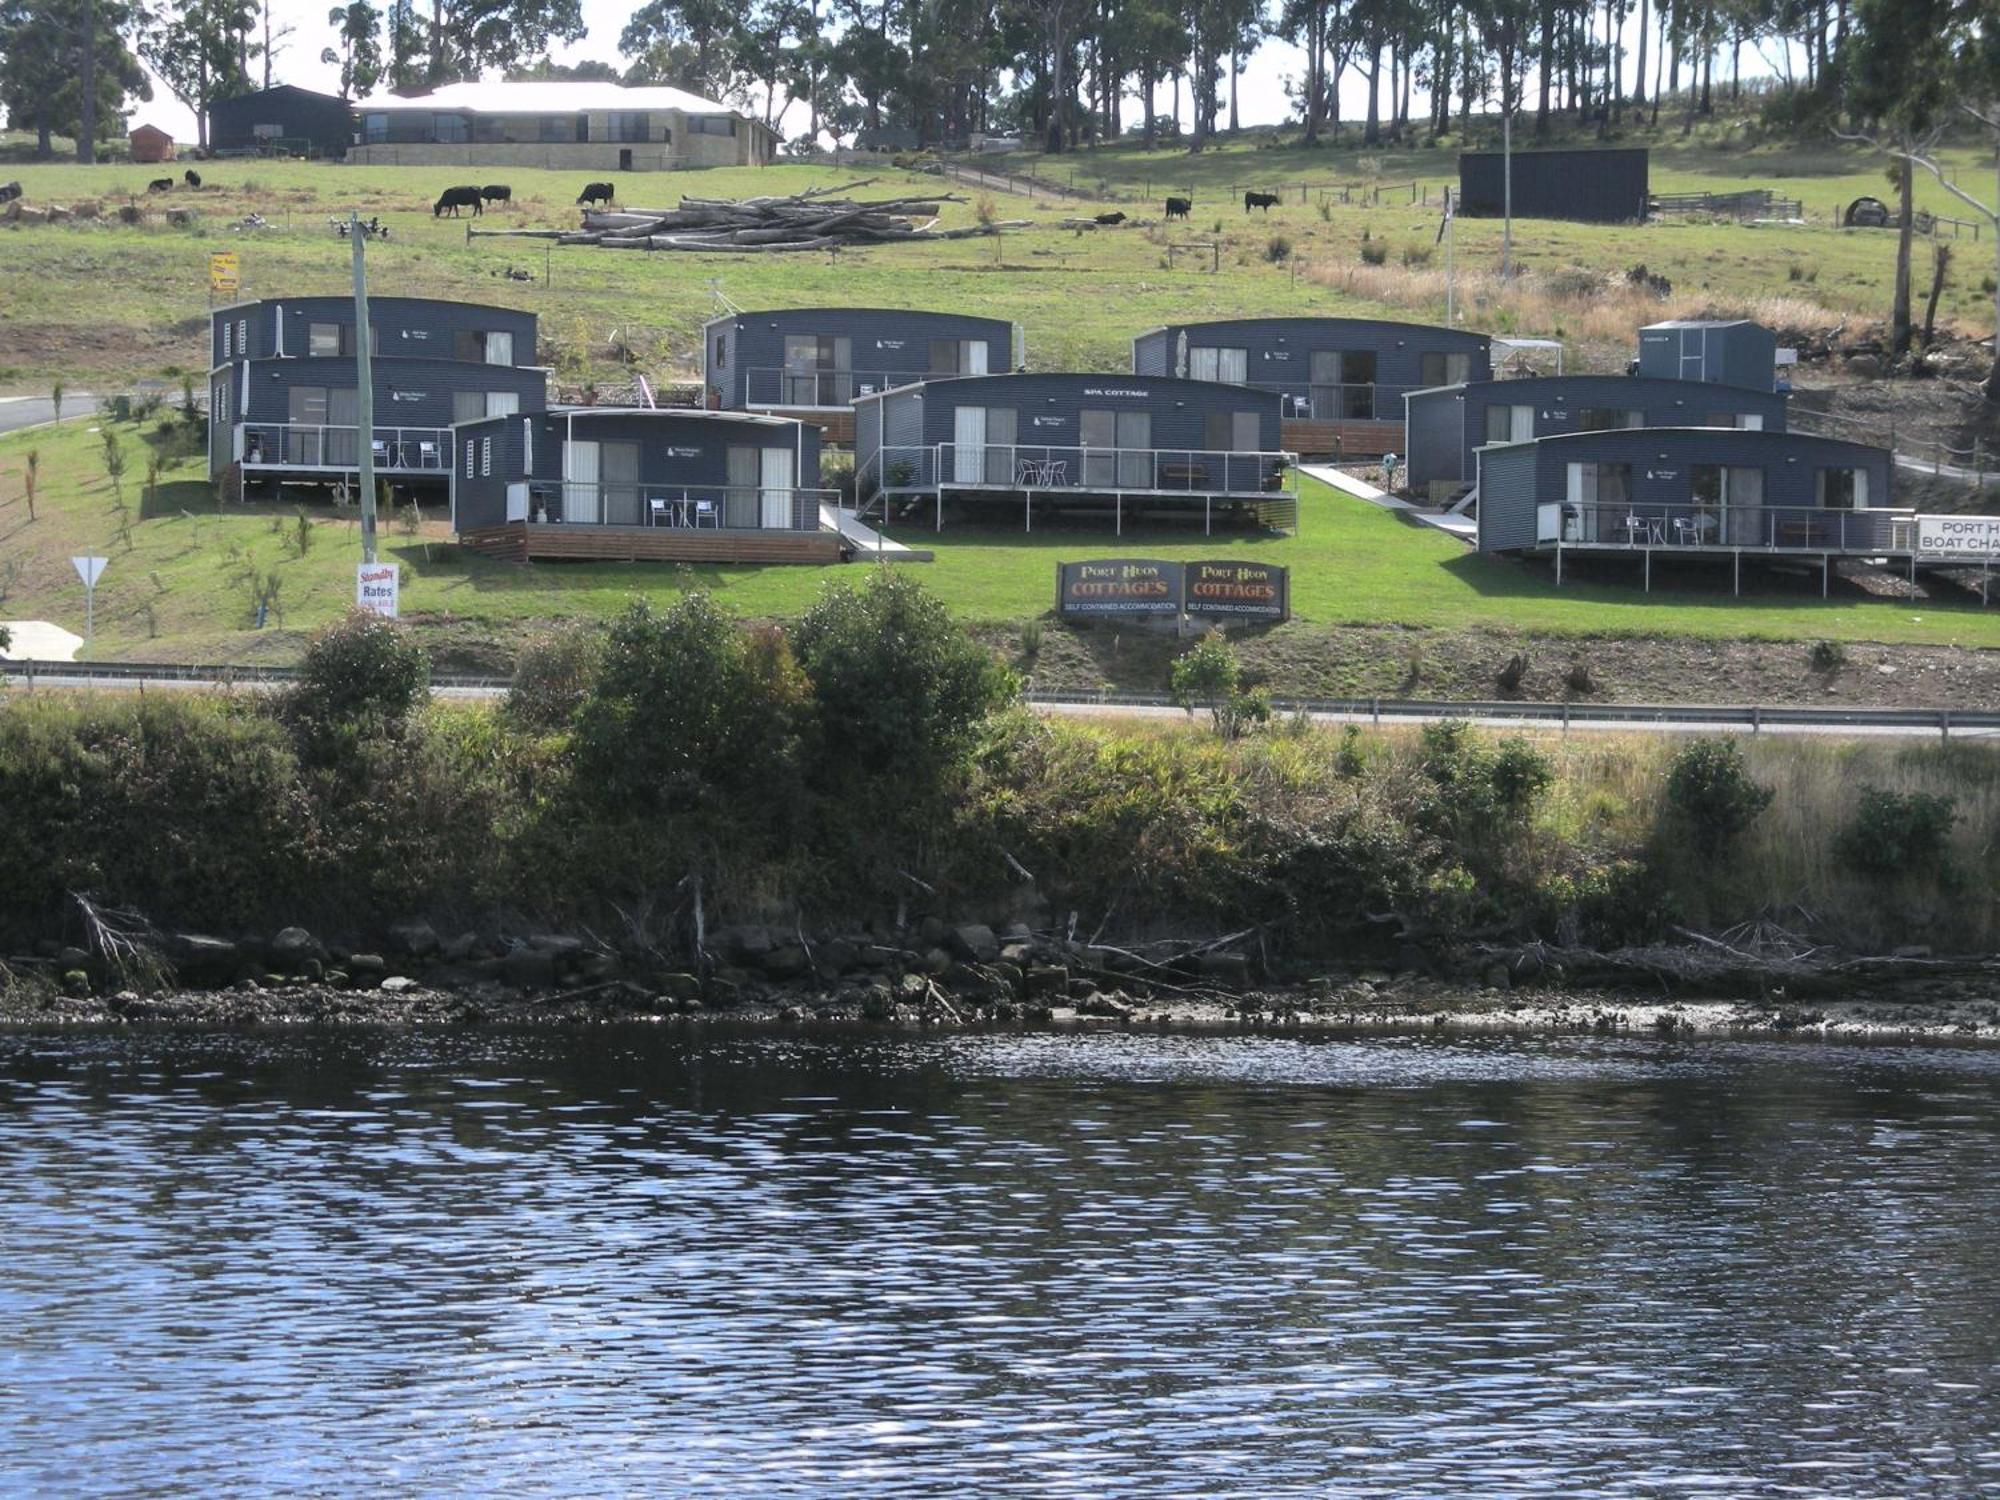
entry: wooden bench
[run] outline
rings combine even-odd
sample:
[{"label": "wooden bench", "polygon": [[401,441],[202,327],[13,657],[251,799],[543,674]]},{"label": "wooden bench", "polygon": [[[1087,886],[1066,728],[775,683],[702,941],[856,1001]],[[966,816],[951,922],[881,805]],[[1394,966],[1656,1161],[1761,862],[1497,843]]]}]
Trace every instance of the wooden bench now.
[{"label": "wooden bench", "polygon": [[1205,463],[1189,461],[1177,462],[1162,462],[1157,465],[1156,474],[1161,488],[1193,489],[1206,487],[1208,471]]}]

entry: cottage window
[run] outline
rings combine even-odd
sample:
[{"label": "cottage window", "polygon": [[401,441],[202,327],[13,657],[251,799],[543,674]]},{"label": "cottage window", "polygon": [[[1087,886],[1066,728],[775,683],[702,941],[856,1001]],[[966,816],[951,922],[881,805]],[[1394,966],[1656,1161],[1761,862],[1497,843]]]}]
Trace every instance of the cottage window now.
[{"label": "cottage window", "polygon": [[1534,437],[1535,409],[1531,404],[1496,404],[1487,406],[1485,421],[1485,441],[1489,443],[1505,443],[1527,441]]},{"label": "cottage window", "polygon": [[389,137],[389,116],[385,113],[370,113],[363,116],[362,123],[362,136],[364,143],[372,144],[386,142]]},{"label": "cottage window", "polygon": [[1420,359],[1421,384],[1430,387],[1464,384],[1471,379],[1471,354],[1463,352],[1453,353],[1433,352],[1423,354]]},{"label": "cottage window", "polygon": [[725,136],[733,136],[736,132],[736,118],[730,115],[690,116],[686,124],[692,133]]},{"label": "cottage window", "polygon": [[1376,354],[1372,351],[1315,351],[1311,357],[1310,375],[1312,416],[1321,420],[1340,419],[1369,420],[1375,417]]},{"label": "cottage window", "polygon": [[342,352],[342,333],[340,324],[315,322],[309,325],[307,352],[310,356],[320,357],[337,356]]},{"label": "cottage window", "polygon": [[1213,451],[1247,453],[1261,451],[1260,419],[1257,413],[1246,411],[1211,412],[1206,415],[1204,446]]},{"label": "cottage window", "polygon": [[1818,469],[1817,490],[1819,506],[1828,509],[1864,509],[1870,505],[1868,475],[1866,469],[1849,467],[1834,467]]},{"label": "cottage window", "polygon": [[1761,415],[1737,412],[1712,412],[1707,415],[1705,425],[1743,430],[1763,430],[1763,420]]},{"label": "cottage window", "polygon": [[538,119],[538,137],[540,141],[554,143],[573,142],[576,138],[575,120],[570,116],[545,116]]},{"label": "cottage window", "polygon": [[480,441],[480,477],[489,477],[491,473],[492,455],[491,437],[482,437]]},{"label": "cottage window", "polygon": [[650,122],[649,115],[643,112],[617,112],[608,116],[609,139],[618,142],[643,142],[649,139]]},{"label": "cottage window", "polygon": [[486,415],[486,393],[478,391],[455,391],[452,397],[452,421],[456,424],[482,420]]},{"label": "cottage window", "polygon": [[513,334],[506,331],[459,330],[453,336],[453,356],[462,361],[511,366],[514,362]]},{"label": "cottage window", "polygon": [[1190,349],[1188,374],[1190,379],[1236,384],[1247,384],[1247,348],[1202,347]]},{"label": "cottage window", "polygon": [[1585,407],[1578,411],[1578,431],[1597,431],[1624,428],[1637,428],[1643,426],[1643,414],[1639,410]]},{"label": "cottage window", "polygon": [[725,335],[717,335],[714,344],[714,363],[719,367],[727,365],[727,340]]},{"label": "cottage window", "polygon": [[432,140],[438,143],[466,143],[470,137],[468,121],[460,115],[445,113],[434,113],[432,117]]}]

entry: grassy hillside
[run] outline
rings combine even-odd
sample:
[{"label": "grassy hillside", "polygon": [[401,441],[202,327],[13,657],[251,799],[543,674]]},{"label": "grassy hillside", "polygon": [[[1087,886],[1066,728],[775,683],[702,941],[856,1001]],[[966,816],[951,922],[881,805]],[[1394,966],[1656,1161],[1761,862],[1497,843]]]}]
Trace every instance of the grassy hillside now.
[{"label": "grassy hillside", "polygon": [[[1030,218],[1042,227],[1001,237],[826,255],[696,256],[547,247],[536,240],[466,239],[463,224],[429,214],[437,189],[475,174],[466,170],[230,161],[200,164],[205,190],[146,200],[149,166],[10,165],[31,204],[140,203],[150,215],[142,228],[100,221],[10,227],[0,262],[0,392],[166,376],[202,368],[207,253],[226,246],[242,251],[245,296],[335,291],[347,286],[348,252],[326,221],[352,207],[390,221],[393,239],[370,250],[373,285],[379,292],[473,298],[529,308],[542,315],[547,359],[571,373],[612,367],[614,334],[655,378],[693,375],[699,328],[720,289],[742,307],[825,303],[968,307],[1022,322],[1034,366],[1115,369],[1127,361],[1132,333],[1173,318],[1313,310],[1442,315],[1444,288],[1434,244],[1438,191],[1455,171],[1452,150],[1302,150],[1254,139],[1199,155],[1123,147],[1027,165],[1103,189],[1136,218],[1151,219],[1167,186],[1195,188],[1198,211],[1192,223],[1079,233],[1049,227],[1085,205],[993,190],[963,190],[1002,218]],[[1499,223],[1460,221],[1461,320],[1471,326],[1580,340],[1583,363],[1620,360],[1636,318],[1691,311],[1748,309],[1790,326],[1860,325],[1885,313],[1895,236],[1827,227],[1827,215],[1860,192],[1886,192],[1876,157],[1838,144],[1781,147],[1702,140],[1683,146],[1670,136],[1656,147],[1654,183],[1664,189],[1767,187],[1804,198],[1815,223],[1791,228],[1674,222],[1607,228],[1542,222],[1517,224],[1516,256],[1535,276],[1509,289],[1479,275],[1498,265]],[[853,179],[855,170],[793,166],[623,178],[619,186],[640,207],[669,204],[683,192],[722,196],[791,192]],[[485,169],[514,186],[515,202],[481,227],[572,227],[583,173]],[[1942,320],[1976,333],[1990,329],[1989,257],[1967,241],[1943,303]],[[1674,281],[1674,299],[1596,310],[1607,285],[1639,262]],[[1166,267],[1167,243],[1220,239],[1221,271]],[[1245,186],[1284,187],[1287,201],[1268,215],[1242,212]],[[881,167],[881,193],[939,188],[938,178]],[[1363,236],[1391,249],[1386,267],[1361,264]],[[193,225],[172,229],[160,216],[167,205],[195,210]],[[241,232],[227,226],[254,209],[277,227]],[[945,206],[945,224],[971,223],[977,202]],[[1925,181],[1919,201],[1949,212],[1944,191]],[[1969,149],[1953,159],[1967,174],[1986,174]]]},{"label": "grassy hillside", "polygon": [[[95,656],[152,659],[284,659],[296,654],[300,632],[336,618],[351,601],[360,538],[354,517],[276,505],[220,508],[177,419],[165,413],[139,425],[82,418],[0,440],[0,618],[49,618],[82,633],[84,600],[68,558],[89,551],[110,557],[97,600]],[[1566,635],[1645,634],[1699,638],[1760,637],[2000,646],[2000,611],[1932,600],[1913,605],[1842,592],[1822,602],[1816,578],[1764,581],[1761,594],[1731,598],[1726,570],[1675,573],[1671,590],[1640,594],[1631,567],[1606,566],[1596,579],[1556,589],[1543,573],[1468,553],[1459,542],[1306,482],[1298,536],[1283,539],[1148,535],[1146,554],[1179,559],[1240,555],[1288,563],[1294,570],[1295,631],[1353,623]],[[677,568],[624,564],[509,565],[485,560],[450,546],[442,516],[384,518],[382,552],[403,564],[405,610],[448,648],[496,642],[499,656],[529,621],[607,617],[635,595],[662,597],[700,586],[744,616],[797,616],[830,580],[854,573],[794,567]],[[1048,611],[1056,560],[1132,551],[1135,542],[1085,530],[951,527],[941,534],[912,529],[905,539],[937,550],[920,574],[967,623],[1025,622]],[[104,431],[116,433],[126,458],[121,485],[106,477]],[[28,452],[39,453],[37,518],[30,521],[23,493]],[[149,454],[164,460],[157,486],[145,484]],[[268,598],[266,629],[255,629],[258,598]]]}]

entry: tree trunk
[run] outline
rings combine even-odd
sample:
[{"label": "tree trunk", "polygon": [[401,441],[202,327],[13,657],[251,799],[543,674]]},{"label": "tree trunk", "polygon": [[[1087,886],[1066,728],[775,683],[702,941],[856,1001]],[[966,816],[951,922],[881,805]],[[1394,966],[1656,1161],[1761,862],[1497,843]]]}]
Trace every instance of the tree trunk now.
[{"label": "tree trunk", "polygon": [[1230,84],[1229,129],[1232,136],[1238,133],[1240,129],[1238,90],[1240,67],[1240,54],[1232,49],[1230,60]]},{"label": "tree trunk", "polygon": [[1540,15],[1540,45],[1539,95],[1535,127],[1536,138],[1546,137],[1548,131],[1555,49],[1553,40],[1555,27],[1555,10],[1552,0],[1544,0]]},{"label": "tree trunk", "polygon": [[1931,241],[1933,272],[1927,300],[1922,339],[1923,347],[1927,350],[1933,345],[1935,319],[1937,308],[1950,266],[1952,252],[1950,246],[1941,241],[1933,234]]},{"label": "tree trunk", "polygon": [[1367,104],[1363,144],[1376,145],[1380,142],[1379,92],[1381,61],[1381,47],[1372,37],[1367,74]]},{"label": "tree trunk", "polygon": [[1908,351],[1912,338],[1911,266],[1914,232],[1914,168],[1907,156],[1900,159],[1897,184],[1900,220],[1892,308],[1891,357],[1899,357]]},{"label": "tree trunk", "polygon": [[1650,0],[1640,0],[1638,36],[1638,50],[1632,100],[1635,106],[1644,106],[1647,98],[1647,73],[1650,21],[1649,10]]},{"label": "tree trunk", "polygon": [[97,15],[95,0],[86,0],[83,31],[83,47],[80,71],[80,127],[75,149],[77,162],[95,163],[95,147],[97,99],[96,83]]}]

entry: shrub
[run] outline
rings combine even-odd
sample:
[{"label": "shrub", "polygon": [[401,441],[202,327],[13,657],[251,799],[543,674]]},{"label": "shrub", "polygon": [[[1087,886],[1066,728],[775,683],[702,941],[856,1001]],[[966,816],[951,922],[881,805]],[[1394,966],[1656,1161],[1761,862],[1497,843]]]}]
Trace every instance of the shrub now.
[{"label": "shrub", "polygon": [[1824,673],[1833,673],[1846,665],[1848,660],[1847,652],[1840,642],[1829,640],[1817,641],[1810,649],[1809,659],[1812,669]]},{"label": "shrub", "polygon": [[1322,199],[1318,205],[1318,214],[1322,222],[1331,223],[1333,205],[1329,199]]},{"label": "shrub", "polygon": [[1702,856],[1713,859],[1732,846],[1770,803],[1774,793],[1751,778],[1742,761],[1738,742],[1732,738],[1699,738],[1687,744],[1673,757],[1665,784],[1666,813]]},{"label": "shrub", "polygon": [[1359,251],[1361,260],[1366,264],[1373,266],[1381,266],[1386,263],[1389,253],[1389,248],[1386,242],[1372,240],[1369,231],[1365,230]]},{"label": "shrub", "polygon": [[1273,263],[1281,263],[1291,256],[1293,248],[1292,241],[1284,234],[1274,234],[1269,238],[1266,248],[1266,258]]},{"label": "shrub", "polygon": [[1410,268],[1420,268],[1428,266],[1432,261],[1434,254],[1434,247],[1420,243],[1410,243],[1403,248],[1400,258],[1403,265]]},{"label": "shrub", "polygon": [[1200,706],[1210,709],[1217,733],[1224,739],[1236,739],[1270,716],[1268,697],[1261,688],[1247,689],[1233,650],[1222,634],[1212,632],[1174,660],[1170,669],[1170,693],[1175,702],[1191,714]]},{"label": "shrub", "polygon": [[799,623],[796,634],[798,656],[812,687],[823,765],[837,774],[893,778],[899,786],[918,793],[938,785],[945,773],[964,762],[982,722],[1014,694],[1013,676],[952,621],[941,600],[906,572],[884,566],[859,588],[830,583]]},{"label": "shrub", "polygon": [[1901,793],[1867,784],[1861,788],[1854,816],[1836,839],[1835,853],[1845,866],[1869,877],[1888,879],[1925,872],[1949,874],[1945,868],[1950,834],[1957,820],[1955,798],[1923,792]]},{"label": "shrub", "polygon": [[297,682],[287,696],[285,707],[293,722],[312,728],[350,726],[367,729],[401,724],[426,699],[429,680],[429,656],[415,639],[389,619],[356,609],[341,621],[322,630],[308,643]]},{"label": "shrub", "polygon": [[578,625],[564,625],[531,636],[518,655],[503,713],[515,725],[536,730],[555,730],[569,723],[592,689],[600,654],[602,641],[596,630]]}]

